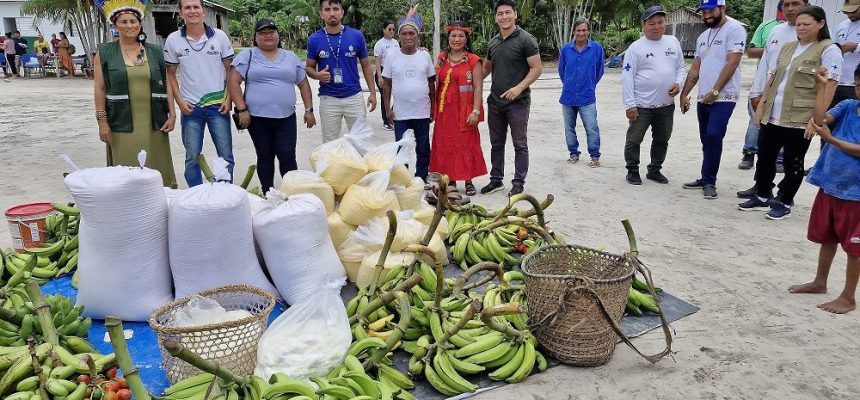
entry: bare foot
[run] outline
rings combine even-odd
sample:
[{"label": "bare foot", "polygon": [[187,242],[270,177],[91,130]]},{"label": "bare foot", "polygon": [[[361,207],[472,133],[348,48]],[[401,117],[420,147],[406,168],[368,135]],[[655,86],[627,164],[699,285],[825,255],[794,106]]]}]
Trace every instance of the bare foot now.
[{"label": "bare foot", "polygon": [[809,283],[796,285],[791,286],[788,290],[789,292],[794,294],[803,293],[809,293],[820,294],[827,293],[827,289],[826,285],[821,285],[814,282]]},{"label": "bare foot", "polygon": [[840,297],[832,301],[820,304],[817,307],[829,312],[837,314],[843,314],[851,311],[855,309],[856,305],[855,301],[850,300]]}]

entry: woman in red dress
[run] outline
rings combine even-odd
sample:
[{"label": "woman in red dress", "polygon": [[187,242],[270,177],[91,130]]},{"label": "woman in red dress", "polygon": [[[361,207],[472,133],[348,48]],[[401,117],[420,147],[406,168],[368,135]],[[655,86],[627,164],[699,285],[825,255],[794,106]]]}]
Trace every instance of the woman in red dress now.
[{"label": "woman in red dress", "polygon": [[437,96],[430,166],[430,171],[447,175],[452,185],[456,186],[456,181],[465,181],[466,194],[470,196],[475,195],[476,189],[471,179],[488,173],[481,149],[478,123],[483,120],[482,95],[483,73],[480,57],[469,52],[469,40],[472,30],[465,23],[457,21],[446,27],[445,31],[448,37],[448,50],[441,53],[436,65],[437,75]]}]

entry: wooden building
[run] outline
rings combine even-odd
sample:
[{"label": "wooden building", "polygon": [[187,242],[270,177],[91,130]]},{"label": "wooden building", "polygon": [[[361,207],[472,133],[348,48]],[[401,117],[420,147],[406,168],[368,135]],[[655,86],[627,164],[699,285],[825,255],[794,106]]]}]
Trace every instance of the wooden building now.
[{"label": "wooden building", "polygon": [[667,28],[666,33],[677,37],[680,43],[685,56],[693,56],[696,49],[696,41],[699,35],[707,29],[696,9],[691,7],[682,7],[677,10],[667,15]]}]

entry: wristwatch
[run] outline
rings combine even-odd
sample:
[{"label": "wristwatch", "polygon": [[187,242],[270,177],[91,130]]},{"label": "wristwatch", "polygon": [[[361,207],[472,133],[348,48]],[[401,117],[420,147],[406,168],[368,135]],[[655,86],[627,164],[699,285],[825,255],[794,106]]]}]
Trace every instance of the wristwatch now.
[{"label": "wristwatch", "polygon": [[247,107],[243,109],[235,108],[234,109],[234,113],[238,114],[243,112],[247,112],[248,111]]},{"label": "wristwatch", "polygon": [[308,113],[313,113],[314,111],[313,107],[309,107],[311,108],[305,108],[305,112]]},{"label": "wristwatch", "polygon": [[710,92],[714,97],[718,97],[720,93],[720,91],[719,90],[714,89]]}]

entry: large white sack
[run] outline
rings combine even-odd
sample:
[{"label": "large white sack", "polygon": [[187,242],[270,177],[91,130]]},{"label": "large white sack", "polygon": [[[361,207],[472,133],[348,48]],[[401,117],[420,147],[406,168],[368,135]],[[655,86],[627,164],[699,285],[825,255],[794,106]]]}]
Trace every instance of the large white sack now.
[{"label": "large white sack", "polygon": [[293,304],[312,294],[327,282],[345,277],[345,271],[331,240],[325,208],[319,198],[311,194],[303,193],[287,197],[277,190],[270,190],[263,208],[254,216],[253,223],[254,235],[265,260],[266,265],[275,285],[287,303]]},{"label": "large white sack", "polygon": [[201,184],[176,193],[169,205],[168,228],[170,263],[177,298],[191,295],[206,290],[228,285],[247,285],[259,288],[279,297],[278,291],[267,279],[260,266],[255,252],[250,201],[247,192],[239,186],[222,182]]},{"label": "large white sack", "polygon": [[168,205],[160,173],[152,169],[115,166],[78,170],[68,175],[64,180],[81,212],[78,272],[79,288],[77,302],[85,307],[84,315],[96,318],[112,315],[127,321],[146,321],[153,310],[173,300],[172,285],[168,254]]}]

